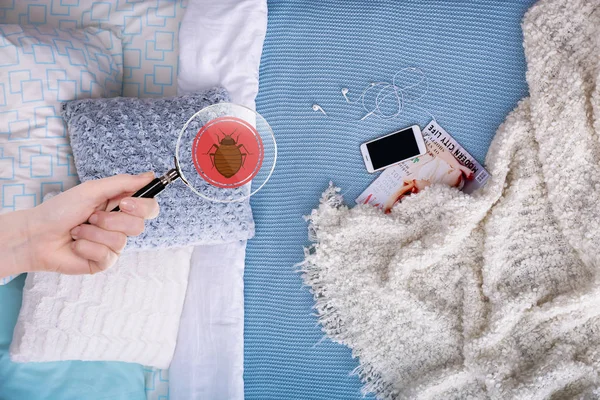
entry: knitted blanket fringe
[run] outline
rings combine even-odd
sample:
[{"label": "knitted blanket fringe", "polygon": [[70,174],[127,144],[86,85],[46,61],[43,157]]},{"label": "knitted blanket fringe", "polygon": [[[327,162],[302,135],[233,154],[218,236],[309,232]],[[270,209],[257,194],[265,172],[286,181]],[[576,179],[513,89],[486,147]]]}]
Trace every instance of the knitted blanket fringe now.
[{"label": "knitted blanket fringe", "polygon": [[[305,261],[295,265],[302,274],[304,283],[311,288],[311,292],[314,296],[315,300],[314,308],[325,333],[336,342],[352,347],[351,342],[344,339],[347,333],[344,329],[343,317],[334,306],[330,304],[322,279],[321,270],[315,254],[319,248],[319,244],[314,244],[304,250]],[[370,393],[387,393],[386,384],[371,364],[366,362],[362,362],[359,366],[352,371],[350,375],[357,375],[364,383],[361,392],[365,396]],[[343,208],[343,197],[340,193],[341,188],[334,186],[332,181],[321,197],[320,204],[325,206],[325,210]],[[311,215],[304,218],[309,222],[309,239],[313,242],[319,242],[317,230],[319,214],[315,209]],[[352,352],[353,357],[361,358],[361,350],[354,348]]]},{"label": "knitted blanket fringe", "polygon": [[500,127],[489,149],[486,166],[492,177],[484,188],[470,197],[455,189],[436,185],[405,199],[387,215],[369,205],[345,206],[339,189],[330,184],[318,208],[307,217],[312,246],[305,250],[305,261],[299,265],[305,282],[311,288],[324,332],[333,340],[350,347],[361,364],[354,372],[364,381],[363,393],[375,393],[379,399],[511,399],[600,398],[600,155],[600,91],[596,84],[600,71],[600,4],[596,1],[542,0],[526,13],[523,26],[530,98],[523,99]]}]

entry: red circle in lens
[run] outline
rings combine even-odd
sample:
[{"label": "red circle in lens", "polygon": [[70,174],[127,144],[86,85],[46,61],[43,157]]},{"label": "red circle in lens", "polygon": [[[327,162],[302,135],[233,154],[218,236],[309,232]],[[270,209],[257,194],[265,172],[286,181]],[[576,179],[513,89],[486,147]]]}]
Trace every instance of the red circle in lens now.
[{"label": "red circle in lens", "polygon": [[254,178],[262,166],[264,151],[262,140],[256,129],[246,121],[235,117],[225,116],[210,121],[199,130],[193,142],[192,153],[193,162],[197,171],[204,180],[214,186],[221,188],[236,188],[244,185]]}]

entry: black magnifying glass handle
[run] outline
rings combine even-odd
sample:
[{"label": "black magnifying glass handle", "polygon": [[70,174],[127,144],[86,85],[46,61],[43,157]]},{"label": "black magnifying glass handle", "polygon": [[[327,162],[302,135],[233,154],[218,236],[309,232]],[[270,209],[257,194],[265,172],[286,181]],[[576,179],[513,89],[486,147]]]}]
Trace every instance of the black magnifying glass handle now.
[{"label": "black magnifying glass handle", "polygon": [[[173,168],[166,173],[162,176],[154,179],[151,182],[134,193],[131,197],[153,198],[165,189],[167,185],[171,183],[180,178],[180,174],[176,168]],[[112,212],[116,212],[120,211],[119,205],[110,211]]]}]

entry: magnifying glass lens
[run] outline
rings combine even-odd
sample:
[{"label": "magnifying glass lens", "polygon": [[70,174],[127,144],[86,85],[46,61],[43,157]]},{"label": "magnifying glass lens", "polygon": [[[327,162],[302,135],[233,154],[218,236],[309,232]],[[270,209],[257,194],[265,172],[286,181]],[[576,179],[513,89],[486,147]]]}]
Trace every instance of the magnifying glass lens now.
[{"label": "magnifying glass lens", "polygon": [[208,107],[193,115],[181,130],[177,144],[176,155],[180,176],[196,194],[206,199],[217,202],[233,202],[245,200],[264,186],[272,174],[276,161],[277,149],[272,129],[263,117],[251,109],[231,103],[220,103]]},{"label": "magnifying glass lens", "polygon": [[[165,173],[134,193],[133,197],[154,197],[163,190],[172,182],[180,178],[194,193],[209,201],[225,203],[243,201],[260,190],[267,182],[271,176],[275,167],[277,156],[277,147],[272,129],[262,116],[249,108],[231,103],[219,103],[203,109],[192,116],[180,131],[175,150],[175,167]],[[119,206],[112,210],[119,211]]]}]

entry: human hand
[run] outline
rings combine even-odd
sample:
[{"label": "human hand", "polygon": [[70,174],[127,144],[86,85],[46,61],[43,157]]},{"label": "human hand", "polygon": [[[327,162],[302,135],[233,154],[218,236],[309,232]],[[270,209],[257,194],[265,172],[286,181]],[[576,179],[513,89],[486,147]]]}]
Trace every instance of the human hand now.
[{"label": "human hand", "polygon": [[[49,271],[67,274],[91,274],[102,271],[113,265],[126,244],[127,236],[136,236],[143,232],[145,219],[155,218],[159,212],[158,203],[153,199],[127,197],[134,191],[149,183],[154,177],[153,172],[139,175],[120,175],[98,180],[85,182],[52,198],[33,209],[27,211],[27,239],[24,248],[28,249],[29,257],[20,257],[24,262],[26,271]],[[109,212],[118,204],[122,212]]]}]

